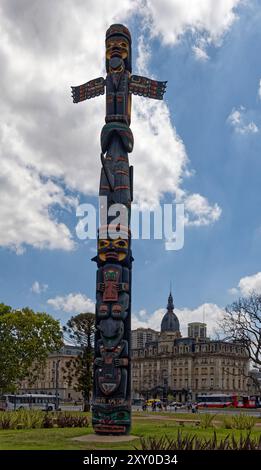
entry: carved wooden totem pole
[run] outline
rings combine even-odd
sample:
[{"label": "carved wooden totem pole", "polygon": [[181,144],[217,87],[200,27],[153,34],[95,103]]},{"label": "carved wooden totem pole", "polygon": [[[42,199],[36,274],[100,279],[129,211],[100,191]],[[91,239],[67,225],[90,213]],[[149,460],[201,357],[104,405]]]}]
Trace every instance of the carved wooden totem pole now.
[{"label": "carved wooden totem pole", "polygon": [[[132,261],[130,224],[131,218],[131,204],[133,197],[133,167],[129,165],[128,153],[133,150],[133,136],[130,128],[131,116],[131,93],[151,98],[162,99],[166,88],[166,82],[160,82],[136,75],[131,75],[131,36],[129,31],[124,25],[114,24],[106,31],[106,78],[98,78],[76,87],[72,87],[73,102],[77,103],[103,94],[106,88],[106,111],[105,124],[101,132],[101,174],[99,195],[107,198],[107,210],[98,231],[98,240],[97,255],[93,260],[97,262],[96,306],[96,327],[92,421],[95,432],[102,434],[128,434],[131,426],[131,369],[130,365],[131,327],[131,279]],[[125,224],[113,224],[113,217],[108,214],[114,204],[122,205],[126,212]]]}]

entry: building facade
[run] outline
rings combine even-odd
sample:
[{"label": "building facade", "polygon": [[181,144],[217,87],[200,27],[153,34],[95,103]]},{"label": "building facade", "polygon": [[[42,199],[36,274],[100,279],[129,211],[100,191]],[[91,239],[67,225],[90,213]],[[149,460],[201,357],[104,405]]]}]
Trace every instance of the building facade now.
[{"label": "building facade", "polygon": [[207,336],[207,327],[206,323],[194,322],[188,324],[188,337],[192,337],[193,338],[202,340],[206,340]]},{"label": "building facade", "polygon": [[74,390],[74,382],[69,386],[67,381],[64,377],[64,369],[66,369],[66,363],[72,358],[77,356],[81,353],[80,349],[74,346],[64,345],[58,352],[52,353],[49,355],[45,364],[39,372],[39,377],[33,383],[28,379],[21,382],[19,389],[19,393],[39,393],[56,395],[63,401],[82,401],[82,394]]},{"label": "building facade", "polygon": [[150,342],[157,341],[159,334],[160,333],[150,328],[139,328],[135,330],[132,330],[131,335],[131,341],[132,349],[140,349],[144,348],[146,344]]},{"label": "building facade", "polygon": [[210,340],[207,336],[207,328],[205,323],[189,323],[188,328],[188,337],[182,337],[180,332],[179,321],[174,311],[173,297],[170,292],[166,313],[161,321],[161,330],[156,340],[148,341],[143,348],[132,348],[132,377],[133,397],[151,398],[155,397],[166,398],[171,395],[174,400],[185,402],[189,400],[193,400],[201,393],[233,393],[244,394],[248,392],[247,378],[249,365],[247,353],[239,343],[230,343],[223,341]]}]

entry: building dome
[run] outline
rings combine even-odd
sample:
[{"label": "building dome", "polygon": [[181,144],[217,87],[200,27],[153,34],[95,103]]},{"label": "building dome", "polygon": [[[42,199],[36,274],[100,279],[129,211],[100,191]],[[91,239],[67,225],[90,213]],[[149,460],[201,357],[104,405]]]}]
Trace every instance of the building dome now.
[{"label": "building dome", "polygon": [[180,330],[179,320],[174,312],[174,306],[172,294],[170,293],[168,300],[167,311],[164,316],[161,323],[161,332],[179,332]]}]

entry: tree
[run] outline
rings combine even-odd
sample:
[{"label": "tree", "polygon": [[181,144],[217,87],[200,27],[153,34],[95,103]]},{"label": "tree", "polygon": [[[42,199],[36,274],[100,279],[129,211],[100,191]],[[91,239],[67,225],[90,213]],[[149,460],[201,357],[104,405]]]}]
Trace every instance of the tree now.
[{"label": "tree", "polygon": [[[249,358],[256,368],[261,365],[261,295],[253,292],[250,296],[241,298],[226,307],[224,317],[220,325],[223,332],[226,336],[226,339],[240,343],[245,349]],[[251,375],[246,376],[249,378],[257,385],[255,377]]]},{"label": "tree", "polygon": [[240,342],[246,350],[251,361],[256,365],[261,365],[261,295],[253,293],[248,297],[241,298],[225,308],[226,310],[221,325],[222,330],[225,334],[228,340]]},{"label": "tree", "polygon": [[18,382],[22,380],[29,375],[36,377],[40,366],[43,365],[49,353],[59,349],[62,344],[62,337],[59,322],[46,313],[36,313],[32,310],[28,308],[17,310],[0,303],[0,393],[15,391]]},{"label": "tree", "polygon": [[77,356],[66,362],[66,368],[63,370],[65,378],[70,386],[73,384],[74,389],[77,391],[82,392],[84,403],[84,411],[90,411],[90,396],[92,389],[93,360],[94,348],[95,320],[95,315],[92,313],[82,313],[72,317],[63,328],[65,334],[65,338],[76,346],[80,348],[81,352]]}]

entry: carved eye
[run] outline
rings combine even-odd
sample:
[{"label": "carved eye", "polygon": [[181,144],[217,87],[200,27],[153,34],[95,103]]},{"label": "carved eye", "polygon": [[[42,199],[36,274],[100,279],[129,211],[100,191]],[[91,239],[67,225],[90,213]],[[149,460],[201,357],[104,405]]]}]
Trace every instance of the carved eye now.
[{"label": "carved eye", "polygon": [[98,245],[98,249],[100,249],[108,247],[110,244],[109,240],[99,240]]},{"label": "carved eye", "polygon": [[128,242],[126,240],[118,239],[119,240],[115,240],[113,243],[113,245],[117,248],[122,248],[127,249],[128,247]]}]

